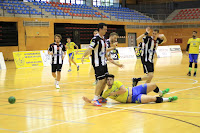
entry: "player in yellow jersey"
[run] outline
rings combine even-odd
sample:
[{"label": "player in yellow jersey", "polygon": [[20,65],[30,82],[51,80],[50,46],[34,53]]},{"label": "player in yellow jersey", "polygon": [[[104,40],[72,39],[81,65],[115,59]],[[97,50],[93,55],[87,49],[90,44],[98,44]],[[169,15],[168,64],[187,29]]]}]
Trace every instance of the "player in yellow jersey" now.
[{"label": "player in yellow jersey", "polygon": [[[163,98],[164,95],[169,92],[169,89],[167,89],[163,91],[161,91],[155,83],[149,83],[133,87],[134,88],[127,88],[119,81],[114,81],[114,75],[108,74],[106,80],[108,88],[103,94],[100,102],[100,99],[99,102],[104,103],[106,102],[106,98],[108,97],[116,101],[123,103],[145,103],[154,102],[159,103],[166,102],[170,102],[174,101],[178,99],[178,97],[176,96],[165,98]],[[154,92],[159,94],[159,96],[154,96],[146,95],[153,90]],[[87,102],[92,102],[87,97],[83,97],[83,100]]]},{"label": "player in yellow jersey", "polygon": [[68,72],[72,71],[71,66],[71,62],[75,64],[73,65],[76,65],[77,67],[77,71],[79,71],[79,65],[77,65],[75,61],[74,60],[74,47],[76,47],[77,51],[76,50],[76,54],[78,54],[78,46],[73,42],[70,41],[72,40],[68,37],[67,39],[66,48],[69,59],[69,68]]},{"label": "player in yellow jersey", "polygon": [[194,73],[193,76],[196,76],[197,68],[197,63],[199,52],[200,38],[195,37],[197,36],[197,31],[193,31],[193,37],[188,40],[188,43],[186,51],[187,55],[188,53],[188,49],[189,51],[189,71],[187,75],[190,76],[191,76],[192,64],[193,63],[195,63],[194,69]]}]

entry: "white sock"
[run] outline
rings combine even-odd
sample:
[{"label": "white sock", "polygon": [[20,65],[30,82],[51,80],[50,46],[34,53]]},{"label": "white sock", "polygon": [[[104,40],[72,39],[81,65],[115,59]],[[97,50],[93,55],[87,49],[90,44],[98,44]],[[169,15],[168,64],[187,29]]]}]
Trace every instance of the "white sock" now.
[{"label": "white sock", "polygon": [[98,100],[99,98],[100,97],[95,95],[93,100]]},{"label": "white sock", "polygon": [[59,82],[58,80],[56,84],[57,84],[58,86]]},{"label": "white sock", "polygon": [[71,67],[68,68],[71,69]]},{"label": "white sock", "polygon": [[163,102],[169,102],[169,98],[163,98]]},{"label": "white sock", "polygon": [[78,63],[76,66],[78,67]]},{"label": "white sock", "polygon": [[159,96],[162,96],[163,92],[159,89],[159,93],[158,91]]}]

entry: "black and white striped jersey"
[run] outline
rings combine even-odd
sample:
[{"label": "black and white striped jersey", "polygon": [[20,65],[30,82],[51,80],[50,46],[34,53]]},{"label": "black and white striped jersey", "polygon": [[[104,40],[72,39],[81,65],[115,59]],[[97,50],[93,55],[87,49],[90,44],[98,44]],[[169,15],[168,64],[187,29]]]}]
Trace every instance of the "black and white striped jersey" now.
[{"label": "black and white striped jersey", "polygon": [[55,64],[63,64],[62,56],[63,56],[65,51],[66,51],[65,45],[61,44],[61,41],[58,46],[55,42],[51,44],[50,45],[48,51],[53,52],[52,58],[52,62],[50,63]]},{"label": "black and white striped jersey", "polygon": [[141,55],[144,59],[145,62],[149,62],[148,61],[152,63],[153,63],[153,61],[154,55],[159,44],[160,44],[164,41],[162,39],[158,38],[156,39],[158,40],[154,40],[152,36],[146,36],[143,38],[143,42],[139,44],[139,46],[141,49],[142,50]]},{"label": "black and white striped jersey", "polygon": [[96,67],[101,66],[105,66],[107,64],[106,61],[106,46],[107,48],[105,41],[103,36],[103,38],[99,36],[101,35],[98,34],[97,35],[93,37],[91,42],[89,46],[89,47],[93,49],[92,52],[92,65]]}]

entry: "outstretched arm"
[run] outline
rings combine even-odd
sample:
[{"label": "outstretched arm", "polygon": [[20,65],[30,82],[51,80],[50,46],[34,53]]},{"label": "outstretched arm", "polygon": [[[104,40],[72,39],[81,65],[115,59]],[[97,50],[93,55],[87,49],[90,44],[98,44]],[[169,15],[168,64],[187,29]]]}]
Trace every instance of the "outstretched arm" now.
[{"label": "outstretched arm", "polygon": [[89,47],[85,52],[83,56],[82,55],[82,60],[81,60],[83,64],[83,62],[85,57],[91,54],[92,50],[93,49]]},{"label": "outstretched arm", "polygon": [[136,40],[141,42],[143,37],[147,36],[150,32],[151,31],[150,27],[147,27],[146,30],[146,32],[138,37]]}]

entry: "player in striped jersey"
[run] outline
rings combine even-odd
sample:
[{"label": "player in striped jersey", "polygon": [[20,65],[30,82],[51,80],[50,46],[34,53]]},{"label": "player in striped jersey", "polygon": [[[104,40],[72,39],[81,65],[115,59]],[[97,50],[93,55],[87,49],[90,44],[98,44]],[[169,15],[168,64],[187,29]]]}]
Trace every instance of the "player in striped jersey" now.
[{"label": "player in striped jersey", "polygon": [[[55,37],[55,42],[51,44],[48,50],[48,54],[51,55],[52,55],[52,75],[55,79],[55,84],[57,89],[61,88],[59,87],[59,83],[61,76],[61,71],[63,63],[63,60],[66,54],[66,50],[64,45],[60,42],[62,38],[63,37],[59,34],[56,34]],[[57,75],[56,73],[57,71]]]},{"label": "player in striped jersey", "polygon": [[141,57],[142,62],[144,71],[145,74],[146,72],[146,75],[142,77],[138,78],[133,78],[133,86],[136,86],[139,81],[146,80],[146,83],[150,83],[153,77],[154,73],[154,59],[153,61],[154,55],[158,46],[159,45],[165,43],[167,40],[164,34],[159,34],[159,30],[158,29],[154,29],[152,35],[153,36],[149,36],[149,34],[151,30],[148,26],[146,29],[146,30],[147,31],[136,39],[140,41],[141,39],[143,40],[140,46],[142,50]]}]

